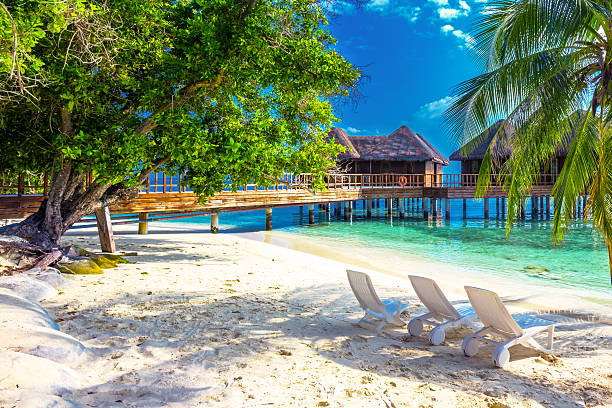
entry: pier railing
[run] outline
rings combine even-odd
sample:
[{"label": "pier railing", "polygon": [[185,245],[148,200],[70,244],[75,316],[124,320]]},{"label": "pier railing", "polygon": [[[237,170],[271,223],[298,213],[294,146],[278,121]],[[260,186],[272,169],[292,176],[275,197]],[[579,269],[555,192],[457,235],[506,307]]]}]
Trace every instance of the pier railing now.
[{"label": "pier railing", "polygon": [[[403,188],[445,188],[449,189],[469,187],[473,188],[477,185],[479,174],[399,174],[393,173],[365,174],[330,173],[323,178],[327,189]],[[9,196],[39,195],[43,196],[47,194],[50,182],[47,175],[22,174],[17,176],[0,175],[0,195]],[[285,174],[274,184],[265,186],[250,184],[235,186],[227,182],[222,191],[253,192],[299,190],[311,187],[316,176],[312,174]],[[140,192],[141,195],[179,193],[193,193],[193,190],[184,184],[183,175],[171,176],[160,172],[152,174]],[[558,176],[554,174],[538,174],[534,182],[534,186],[553,186]],[[501,186],[501,179],[498,174],[492,174],[490,182],[491,186]]]}]

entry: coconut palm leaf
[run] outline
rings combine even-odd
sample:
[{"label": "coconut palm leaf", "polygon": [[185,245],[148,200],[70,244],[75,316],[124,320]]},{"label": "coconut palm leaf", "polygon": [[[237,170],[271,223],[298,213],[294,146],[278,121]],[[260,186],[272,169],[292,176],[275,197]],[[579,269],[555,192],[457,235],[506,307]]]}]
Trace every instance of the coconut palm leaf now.
[{"label": "coconut palm leaf", "polygon": [[[612,279],[612,214],[610,193],[612,189],[612,153],[609,126],[612,116],[612,49],[608,41],[612,36],[612,11],[608,0],[497,0],[488,4],[486,11],[475,27],[476,49],[483,65],[484,73],[457,86],[454,91],[455,101],[445,114],[445,123],[450,134],[462,144],[478,138],[496,121],[503,118],[503,125],[498,127],[484,158],[477,185],[477,196],[485,196],[494,172],[499,172],[500,182],[508,194],[507,228],[509,233],[517,214],[543,170],[547,168],[558,150],[571,141],[564,166],[553,190],[555,205],[552,236],[556,244],[561,241],[572,221],[577,198],[589,192],[589,200],[585,214],[604,238],[609,249]],[[496,154],[495,146],[504,142],[511,153],[509,158]]]}]

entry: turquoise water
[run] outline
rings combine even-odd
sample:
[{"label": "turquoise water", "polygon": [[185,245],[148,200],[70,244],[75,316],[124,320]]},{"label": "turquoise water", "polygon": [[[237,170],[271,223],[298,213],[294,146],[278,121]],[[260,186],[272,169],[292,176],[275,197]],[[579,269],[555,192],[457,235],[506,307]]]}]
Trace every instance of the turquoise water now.
[{"label": "turquoise water", "polygon": [[[506,237],[505,222],[495,219],[495,205],[491,203],[491,220],[482,220],[483,202],[468,200],[468,220],[462,220],[461,200],[453,200],[451,207],[451,221],[425,221],[416,212],[404,219],[386,216],[385,208],[375,209],[372,219],[364,217],[360,202],[350,221],[321,212],[316,214],[314,226],[308,225],[308,211],[297,207],[273,209],[273,229],[315,240],[319,243],[328,243],[337,248],[358,248],[362,251],[372,248],[389,250],[453,264],[492,276],[501,276],[543,286],[585,289],[598,292],[607,296],[611,294],[607,252],[601,238],[585,223],[577,220],[560,247],[554,247],[551,237],[551,221],[543,217],[530,217],[514,226],[510,235]],[[265,218],[263,210],[220,215],[220,225],[222,232],[263,231]],[[209,217],[199,217],[190,222],[209,223]]]}]

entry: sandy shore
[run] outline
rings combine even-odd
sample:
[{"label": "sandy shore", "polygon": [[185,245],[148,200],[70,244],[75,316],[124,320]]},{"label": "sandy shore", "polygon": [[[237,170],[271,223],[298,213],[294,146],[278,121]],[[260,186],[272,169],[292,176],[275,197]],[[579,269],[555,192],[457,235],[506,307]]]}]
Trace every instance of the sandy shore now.
[{"label": "sandy shore", "polygon": [[[60,321],[61,330],[79,339],[89,350],[88,355],[70,366],[85,377],[87,385],[62,397],[93,407],[180,407],[201,406],[238,407],[283,406],[330,407],[549,407],[608,406],[612,403],[612,325],[555,314],[541,315],[557,322],[555,356],[543,358],[537,352],[518,346],[513,349],[511,364],[504,370],[493,368],[488,347],[472,358],[465,358],[459,344],[468,331],[450,333],[444,346],[430,346],[425,338],[407,338],[405,329],[390,330],[379,336],[355,324],[362,314],[345,278],[346,263],[231,235],[187,232],[171,225],[151,224],[151,235],[132,235],[133,225],[119,230],[116,236],[118,250],[137,252],[130,263],[98,275],[73,277],[75,283],[58,296],[41,304]],[[424,312],[406,279],[371,271],[372,278],[381,297],[400,297],[409,302],[409,314]],[[65,242],[97,251],[97,238],[92,231],[83,230],[67,235]]]}]

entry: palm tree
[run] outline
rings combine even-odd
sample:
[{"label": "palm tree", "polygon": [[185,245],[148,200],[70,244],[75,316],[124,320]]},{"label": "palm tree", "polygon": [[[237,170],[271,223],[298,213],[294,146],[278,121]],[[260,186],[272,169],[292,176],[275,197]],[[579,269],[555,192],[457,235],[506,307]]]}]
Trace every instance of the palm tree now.
[{"label": "palm tree", "polygon": [[[509,232],[518,210],[529,192],[539,173],[549,165],[556,151],[571,139],[566,160],[552,191],[555,202],[552,237],[556,245],[561,242],[571,221],[578,196],[589,195],[583,216],[590,219],[594,228],[600,232],[608,248],[611,280],[612,284],[612,131],[610,125],[612,118],[612,50],[608,39],[612,39],[612,12],[609,0],[498,0],[489,4],[475,25],[476,54],[483,65],[485,73],[458,85],[454,91],[455,100],[445,114],[447,129],[464,141],[478,137],[495,121],[503,119],[504,126],[499,126],[486,154],[479,174],[477,195],[482,196],[489,186],[492,172],[498,172],[508,195],[507,232]],[[503,161],[492,146],[506,145],[512,153],[508,161]]]}]

